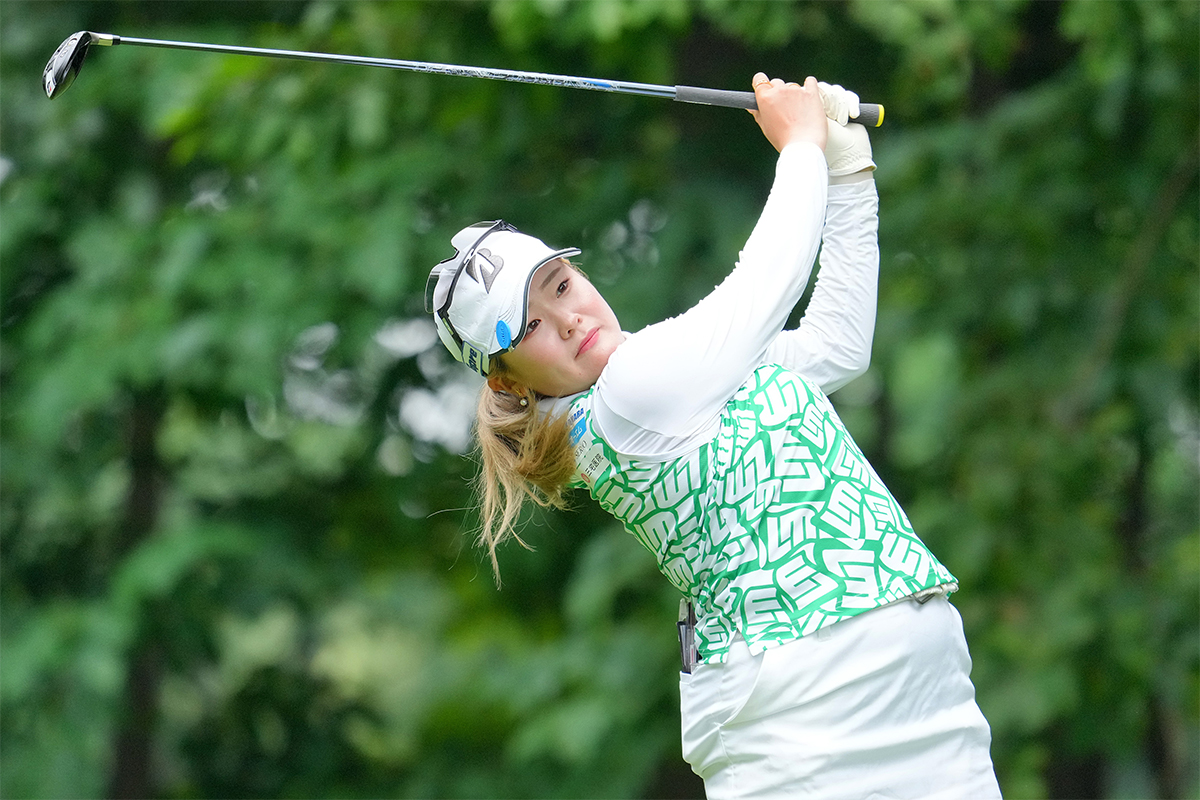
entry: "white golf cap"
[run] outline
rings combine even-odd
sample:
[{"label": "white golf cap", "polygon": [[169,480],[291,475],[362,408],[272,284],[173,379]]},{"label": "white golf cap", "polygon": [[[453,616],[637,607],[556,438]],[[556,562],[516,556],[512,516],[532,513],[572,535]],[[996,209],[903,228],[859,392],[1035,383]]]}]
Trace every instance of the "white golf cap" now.
[{"label": "white golf cap", "polygon": [[540,240],[522,233],[502,220],[477,223],[461,230],[451,239],[456,255],[437,264],[430,273],[426,289],[426,310],[433,314],[439,337],[454,357],[482,376],[487,376],[493,358],[516,346],[522,339],[526,330],[529,287],[536,269],[555,259],[579,255],[578,248],[553,249]]}]

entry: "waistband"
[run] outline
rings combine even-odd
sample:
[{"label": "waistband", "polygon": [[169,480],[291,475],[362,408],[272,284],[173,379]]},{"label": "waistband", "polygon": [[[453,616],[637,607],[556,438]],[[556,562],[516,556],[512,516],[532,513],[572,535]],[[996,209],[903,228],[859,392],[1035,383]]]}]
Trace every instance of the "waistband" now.
[{"label": "waistband", "polygon": [[[698,648],[695,639],[696,618],[694,604],[688,598],[682,598],[680,602],[679,618],[677,625],[680,646],[682,673],[690,674],[699,660]],[[897,599],[877,607],[882,608],[907,600],[912,600],[919,604],[924,604],[936,597],[947,597],[960,588],[957,582],[946,582]]]}]

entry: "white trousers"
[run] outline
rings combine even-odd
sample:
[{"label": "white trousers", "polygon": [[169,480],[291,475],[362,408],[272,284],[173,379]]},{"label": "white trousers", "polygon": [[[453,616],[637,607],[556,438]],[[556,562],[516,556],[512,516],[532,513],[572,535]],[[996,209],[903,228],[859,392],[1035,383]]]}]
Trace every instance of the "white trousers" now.
[{"label": "white trousers", "polygon": [[680,674],[684,757],[704,780],[708,800],[731,798],[810,798],[856,800],[982,800],[1001,797],[989,755],[990,729],[976,703],[969,675],[971,664],[959,614],[944,597],[936,597],[922,605],[909,599],[876,609],[753,657],[739,636],[725,664],[699,664],[691,675]]}]

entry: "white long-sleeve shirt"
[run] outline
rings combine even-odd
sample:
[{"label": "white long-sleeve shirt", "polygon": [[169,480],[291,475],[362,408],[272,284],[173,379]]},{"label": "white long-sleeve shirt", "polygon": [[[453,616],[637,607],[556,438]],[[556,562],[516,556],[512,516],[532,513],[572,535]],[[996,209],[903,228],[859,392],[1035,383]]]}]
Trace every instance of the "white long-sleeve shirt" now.
[{"label": "white long-sleeve shirt", "polygon": [[[650,461],[662,461],[694,449],[714,436],[723,407],[757,366],[775,362],[814,381],[828,394],[864,372],[868,366],[876,311],[878,267],[877,224],[878,202],[873,179],[825,188],[827,171],[822,151],[813,144],[798,143],[787,146],[779,156],[774,184],[763,211],[731,274],[692,310],[634,333],[614,351],[595,388],[591,414],[598,431],[617,452]],[[809,279],[819,244],[821,270],[812,297],[798,329],[781,331]],[[574,396],[543,401],[543,409],[553,414],[566,412]]]},{"label": "white long-sleeve shirt", "polygon": [[[771,195],[734,271],[711,294],[686,313],[635,333],[615,350],[595,387],[553,403],[569,416],[577,486],[586,486],[590,494],[654,555],[661,572],[696,605],[698,653],[705,662],[724,660],[735,635],[742,635],[755,653],[896,600],[953,585],[953,576],[922,543],[898,503],[855,444],[825,395],[867,368],[874,319],[878,265],[876,238],[877,201],[872,181],[829,187],[823,154],[811,144],[786,147],[779,159]],[[790,312],[803,293],[819,245],[822,268],[812,300],[798,329],[780,332]]]}]

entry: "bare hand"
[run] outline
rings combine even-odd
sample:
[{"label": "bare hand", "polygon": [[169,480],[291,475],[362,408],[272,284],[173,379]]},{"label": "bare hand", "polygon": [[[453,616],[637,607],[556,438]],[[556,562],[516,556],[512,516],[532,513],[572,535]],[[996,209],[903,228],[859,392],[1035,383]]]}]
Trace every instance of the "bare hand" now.
[{"label": "bare hand", "polygon": [[786,83],[778,78],[771,80],[761,72],[754,75],[753,82],[758,111],[750,111],[766,137],[778,152],[787,145],[797,141],[809,141],[824,150],[828,136],[825,112],[816,78],[809,76],[803,86],[795,83]]}]

